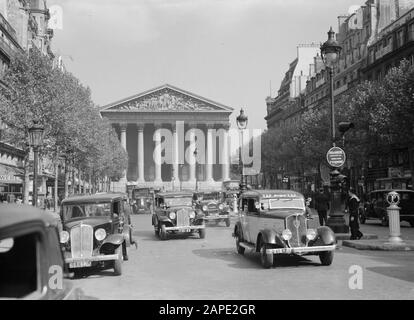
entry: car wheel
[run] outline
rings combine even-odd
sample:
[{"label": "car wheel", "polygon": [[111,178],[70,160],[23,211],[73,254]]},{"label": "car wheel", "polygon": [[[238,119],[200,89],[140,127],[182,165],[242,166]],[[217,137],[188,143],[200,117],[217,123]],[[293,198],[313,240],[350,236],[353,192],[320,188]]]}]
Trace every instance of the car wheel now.
[{"label": "car wheel", "polygon": [[245,248],[240,245],[240,244],[242,241],[242,239],[239,231],[237,231],[236,236],[236,247],[238,254],[243,255],[244,255],[245,251]]},{"label": "car wheel", "polygon": [[226,227],[230,227],[231,223],[230,219],[226,219],[225,224],[226,222]]},{"label": "car wheel", "polygon": [[162,241],[164,241],[168,239],[168,234],[166,230],[166,226],[164,224],[161,224],[160,228],[159,226],[159,236]]},{"label": "car wheel", "polygon": [[122,245],[115,250],[115,255],[116,253],[119,257],[119,259],[114,261],[114,274],[117,276],[121,275],[122,273],[123,255],[122,254]]},{"label": "car wheel", "polygon": [[199,235],[200,239],[205,239],[206,234],[206,230],[204,227],[203,229],[199,229]]},{"label": "car wheel", "polygon": [[385,215],[381,218],[381,225],[385,227],[387,227],[389,224],[388,217],[389,216]]},{"label": "car wheel", "polygon": [[274,260],[274,256],[275,255],[266,253],[267,245],[262,243],[260,251],[261,259],[262,266],[266,269],[272,268]]},{"label": "car wheel", "polygon": [[322,265],[325,266],[330,266],[332,264],[334,255],[334,251],[327,251],[319,254],[319,257]]}]

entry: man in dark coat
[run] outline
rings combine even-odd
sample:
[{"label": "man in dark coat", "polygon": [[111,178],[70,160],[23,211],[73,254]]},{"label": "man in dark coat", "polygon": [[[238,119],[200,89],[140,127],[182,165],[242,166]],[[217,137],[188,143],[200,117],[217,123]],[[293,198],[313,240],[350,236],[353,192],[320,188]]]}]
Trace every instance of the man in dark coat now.
[{"label": "man in dark coat", "polygon": [[354,192],[356,192],[352,189],[353,188],[349,189],[348,194],[349,198],[348,199],[347,204],[349,211],[349,226],[351,230],[351,240],[357,240],[361,239],[363,235],[361,231],[359,229],[359,205],[360,201],[358,197],[357,197]]},{"label": "man in dark coat", "polygon": [[315,197],[315,209],[317,210],[319,218],[320,226],[325,226],[327,222],[327,212],[329,209],[329,204],[330,200],[326,193],[325,193],[323,188],[320,188],[319,192]]}]

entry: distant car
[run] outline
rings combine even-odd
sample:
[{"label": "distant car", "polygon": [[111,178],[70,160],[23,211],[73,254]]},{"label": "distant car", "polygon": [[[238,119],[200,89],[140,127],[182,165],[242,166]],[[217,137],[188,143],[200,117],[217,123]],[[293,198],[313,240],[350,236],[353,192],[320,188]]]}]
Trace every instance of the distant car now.
[{"label": "distant car", "polygon": [[77,300],[86,298],[81,289],[74,287],[72,283],[64,278],[65,273],[63,257],[59,241],[59,236],[56,218],[44,211],[29,206],[19,205],[0,205],[0,299],[54,300]]},{"label": "distant car", "polygon": [[272,267],[275,257],[279,254],[308,255],[318,255],[322,265],[331,265],[336,247],[336,241],[334,233],[329,227],[320,227],[316,229],[312,229],[308,228],[308,221],[306,213],[305,200],[302,194],[293,191],[279,190],[262,190],[258,191],[247,191],[242,194],[240,200],[240,211],[239,220],[236,225],[234,231],[234,236],[236,240],[236,246],[238,254],[244,254],[246,249],[261,253],[261,262],[264,268],[268,268]]},{"label": "distant car", "polygon": [[150,188],[133,188],[132,191],[131,205],[132,205],[134,215],[135,214],[151,214],[153,213],[154,205],[154,201],[155,193],[154,189]]},{"label": "distant car", "polygon": [[405,221],[409,222],[412,227],[414,227],[414,191],[410,190],[377,190],[369,193],[366,201],[360,210],[360,223],[365,224],[367,220],[380,220],[383,226],[388,226],[388,216],[387,209],[389,205],[386,199],[387,195],[392,191],[397,192],[400,196],[400,202],[398,206],[401,208],[400,213],[400,221]]},{"label": "distant car", "polygon": [[60,235],[60,240],[62,244],[65,256],[65,262],[70,270],[77,271],[82,268],[97,267],[106,268],[113,268],[115,275],[122,275],[122,264],[124,260],[128,260],[127,249],[133,242],[132,235],[132,226],[131,226],[128,206],[126,202],[125,194],[118,194],[104,193],[98,195],[74,197],[62,201],[61,210],[61,217],[63,229]]},{"label": "distant car", "polygon": [[207,222],[214,222],[218,223],[220,222],[224,222],[228,228],[230,225],[230,208],[227,204],[225,200],[223,192],[218,192],[210,191],[208,192],[198,192],[194,193],[193,199],[195,204],[195,208],[202,211],[204,215],[204,220]]},{"label": "distant car", "polygon": [[222,191],[224,192],[224,196],[226,203],[229,207],[231,211],[234,211],[234,200],[236,197],[237,201],[239,196],[240,190],[240,181],[236,180],[230,180],[228,181],[224,181],[222,184]]},{"label": "distant car", "polygon": [[176,233],[187,234],[198,233],[201,239],[205,239],[206,233],[204,219],[204,215],[201,210],[196,210],[193,205],[193,193],[189,192],[163,192],[157,194],[155,200],[155,209],[152,218],[152,224],[154,227],[155,235],[159,237],[162,240],[167,240],[169,235]]}]

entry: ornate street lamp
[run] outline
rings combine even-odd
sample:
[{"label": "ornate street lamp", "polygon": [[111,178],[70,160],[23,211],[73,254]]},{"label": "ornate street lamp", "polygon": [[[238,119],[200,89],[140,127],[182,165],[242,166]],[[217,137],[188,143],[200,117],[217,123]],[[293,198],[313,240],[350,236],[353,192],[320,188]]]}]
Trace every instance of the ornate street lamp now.
[{"label": "ornate street lamp", "polygon": [[38,193],[37,187],[38,171],[38,165],[39,149],[43,144],[43,136],[44,130],[43,126],[39,124],[37,120],[33,120],[33,125],[29,130],[29,143],[32,148],[33,148],[34,156],[34,167],[33,190],[33,206],[37,207]]},{"label": "ornate street lamp", "polygon": [[240,141],[239,159],[240,173],[240,193],[244,192],[247,188],[244,177],[244,173],[243,154],[243,143],[244,145],[243,138],[243,134],[245,129],[246,131],[248,123],[248,118],[245,114],[243,109],[240,109],[240,114],[237,118],[237,125],[240,131],[241,138]]},{"label": "ornate street lamp", "polygon": [[198,151],[196,147],[194,151],[193,155],[194,153],[195,167],[195,172],[196,170],[195,175],[196,186],[195,188],[197,192],[198,190],[198,176],[197,163],[197,159]]},{"label": "ornate street lamp", "polygon": [[[336,147],[336,132],[335,115],[334,92],[334,69],[339,61],[342,48],[335,39],[335,33],[331,27],[328,33],[328,39],[321,47],[321,55],[324,63],[329,73],[330,87],[331,113],[331,131],[332,145]],[[340,181],[343,177],[337,169],[333,168],[330,174],[331,195],[330,214],[327,224],[335,233],[349,233],[349,227],[345,224],[344,215],[341,209],[341,202]]]}]

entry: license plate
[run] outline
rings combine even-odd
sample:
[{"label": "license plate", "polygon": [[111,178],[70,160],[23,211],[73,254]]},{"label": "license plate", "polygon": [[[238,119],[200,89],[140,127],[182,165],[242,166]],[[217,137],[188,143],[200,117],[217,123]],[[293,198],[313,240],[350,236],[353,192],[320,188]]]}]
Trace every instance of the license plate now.
[{"label": "license plate", "polygon": [[79,268],[90,267],[91,265],[91,261],[76,261],[78,262],[74,262],[69,264],[69,268]]},{"label": "license plate", "polygon": [[181,232],[184,233],[190,233],[191,231],[191,229],[182,229]]}]

